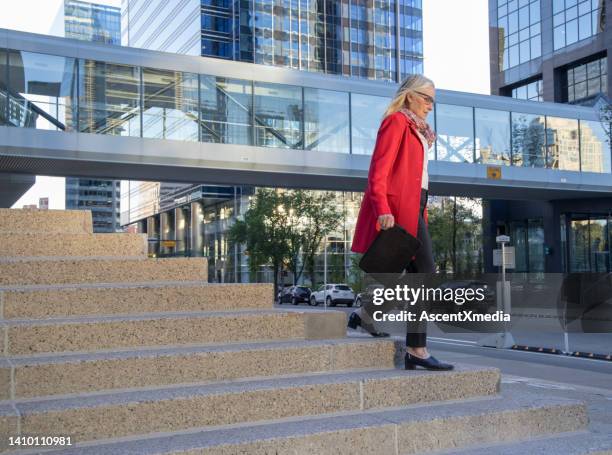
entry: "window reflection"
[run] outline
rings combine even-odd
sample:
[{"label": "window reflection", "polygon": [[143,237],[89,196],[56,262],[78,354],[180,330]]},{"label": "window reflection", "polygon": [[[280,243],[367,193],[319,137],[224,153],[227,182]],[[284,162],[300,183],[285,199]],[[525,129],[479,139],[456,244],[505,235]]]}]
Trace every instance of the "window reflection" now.
[{"label": "window reflection", "polygon": [[327,151],[341,153],[349,153],[349,98],[348,93],[308,88],[304,88],[304,104],[305,112],[304,116],[305,142],[307,150]]},{"label": "window reflection", "polygon": [[578,121],[573,119],[550,117],[546,117],[547,158],[547,167],[555,169],[576,171],[580,171],[579,153]]},{"label": "window reflection", "polygon": [[390,101],[390,98],[352,93],[351,96],[351,123],[352,145],[352,154],[372,155],[376,139],[378,129],[381,123],[383,115]]},{"label": "window reflection", "polygon": [[606,173],[611,173],[611,162],[610,149],[608,145],[608,137],[601,123],[597,121],[588,121],[580,120],[581,171],[591,172]]},{"label": "window reflection", "polygon": [[200,76],[201,116],[201,141],[206,142],[252,145],[253,141],[252,126],[252,85],[250,81],[210,76]]},{"label": "window reflection", "polygon": [[197,111],[198,99],[198,79],[196,74],[169,71],[143,68],[143,77],[144,104],[143,111],[143,137],[171,139],[190,141],[198,141],[198,115]]},{"label": "window reflection", "polygon": [[256,82],[254,86],[255,114],[255,145],[261,146],[287,148],[303,148],[303,144],[301,128],[302,116],[302,91],[301,87]]},{"label": "window reflection", "polygon": [[83,132],[127,136],[140,136],[140,71],[138,67],[88,60],[79,60],[79,130]]},{"label": "window reflection", "polygon": [[512,164],[517,166],[530,167],[544,167],[545,161],[545,146],[544,123],[544,116],[511,112],[512,125],[511,129],[512,139]]},{"label": "window reflection", "polygon": [[510,165],[510,114],[506,111],[492,110],[476,108],[475,111],[476,136],[476,158],[478,163]]},{"label": "window reflection", "polygon": [[474,159],[473,114],[471,107],[441,104],[437,104],[436,118],[437,138],[436,143],[437,155],[437,159],[441,161],[462,162],[471,163]]},{"label": "window reflection", "polygon": [[[22,127],[53,130],[69,131],[73,130],[75,125],[76,73],[76,59],[43,54],[19,51],[8,51],[9,68],[8,75],[8,81],[3,81],[4,93],[4,108],[6,109],[6,86],[8,82],[8,115],[5,111],[4,117],[8,116],[7,123],[11,125]],[[4,77],[5,63],[2,67]]]}]

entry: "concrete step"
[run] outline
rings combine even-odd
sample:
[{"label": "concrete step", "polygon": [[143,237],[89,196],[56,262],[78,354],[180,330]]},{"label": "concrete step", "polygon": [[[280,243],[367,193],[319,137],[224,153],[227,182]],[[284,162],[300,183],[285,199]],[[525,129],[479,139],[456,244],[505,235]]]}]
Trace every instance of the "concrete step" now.
[{"label": "concrete step", "polygon": [[166,346],[231,343],[275,340],[344,338],[346,334],[346,316],[343,312],[325,311],[310,311],[245,310],[232,312],[160,313],[133,316],[105,316],[40,320],[8,320],[2,323],[5,334],[3,338],[5,355],[28,355],[45,353],[80,352],[121,349],[149,346]]},{"label": "concrete step", "polygon": [[0,261],[4,262],[13,260],[34,259],[53,259],[79,257],[137,257],[146,258],[148,250],[146,235],[126,233],[114,234],[76,234],[18,233],[6,234],[0,233]]},{"label": "concrete step", "polygon": [[216,346],[195,346],[172,348],[144,348],[133,350],[96,353],[25,357],[9,357],[0,361],[0,399],[16,399],[75,393],[82,393],[124,388],[137,388],[227,380],[304,373],[325,372],[372,368],[387,369],[394,367],[395,348],[393,341],[340,339],[320,341],[289,341],[269,343],[257,343]]},{"label": "concrete step", "polygon": [[495,444],[477,445],[461,450],[451,450],[438,453],[452,455],[488,455],[492,454],[501,455],[522,455],[527,454],[534,455],[538,454],[543,455],[553,454],[558,455],[608,455],[612,454],[612,434],[599,434],[588,431],[580,431],[576,432],[562,433],[551,436],[547,435],[519,442]]},{"label": "concrete step", "polygon": [[[494,395],[498,390],[500,377],[499,370],[459,366],[455,372],[440,372],[391,370],[307,375],[251,381],[235,381],[214,384],[84,395],[56,399],[18,400],[0,406],[0,413],[9,424],[18,426],[22,434],[35,435],[71,435],[75,441],[82,442],[114,437],[124,437],[164,431],[177,431],[200,427],[226,425],[303,416],[322,415],[331,413],[363,411],[436,401],[462,399],[478,396]],[[401,437],[411,433],[407,430]],[[564,423],[563,430],[569,429]]]},{"label": "concrete step", "polygon": [[29,319],[66,318],[80,316],[131,314],[166,312],[226,311],[245,309],[272,309],[272,284],[264,283],[210,284],[197,282],[168,282],[133,284],[53,286],[39,287],[37,289],[0,291],[0,298],[3,303],[1,318],[8,319]]},{"label": "concrete step", "polygon": [[56,233],[70,233],[74,234],[85,233],[92,233],[93,229],[91,212],[83,210],[49,210],[27,209],[10,209],[0,208],[0,233],[43,233],[47,234]]},{"label": "concrete step", "polygon": [[142,282],[171,281],[207,281],[207,261],[203,258],[169,258],[165,259],[89,259],[9,262],[0,263],[0,287],[7,287],[18,288],[22,286],[39,285],[94,283],[119,283]]}]

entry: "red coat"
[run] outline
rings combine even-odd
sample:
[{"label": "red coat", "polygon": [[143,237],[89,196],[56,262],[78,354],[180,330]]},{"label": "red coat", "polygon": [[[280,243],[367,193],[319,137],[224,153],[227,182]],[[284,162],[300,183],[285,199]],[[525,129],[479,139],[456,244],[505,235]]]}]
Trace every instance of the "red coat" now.
[{"label": "red coat", "polygon": [[383,214],[393,214],[396,224],[400,225],[416,237],[418,224],[423,166],[423,160],[427,158],[421,141],[403,113],[397,112],[386,117],[382,122],[378,131],[376,143],[369,170],[367,187],[362,201],[351,248],[354,252],[365,253],[378,233],[377,218]]}]

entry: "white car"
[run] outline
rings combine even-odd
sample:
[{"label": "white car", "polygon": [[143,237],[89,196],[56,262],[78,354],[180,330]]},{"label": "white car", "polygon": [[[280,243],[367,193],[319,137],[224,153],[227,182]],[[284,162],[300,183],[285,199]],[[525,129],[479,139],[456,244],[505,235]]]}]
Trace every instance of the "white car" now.
[{"label": "white car", "polygon": [[325,285],[322,285],[318,290],[311,293],[310,300],[310,305],[315,306],[326,302],[328,306],[334,307],[338,304],[345,304],[349,307],[353,306],[355,299],[355,295],[352,289],[347,284],[329,284]]}]

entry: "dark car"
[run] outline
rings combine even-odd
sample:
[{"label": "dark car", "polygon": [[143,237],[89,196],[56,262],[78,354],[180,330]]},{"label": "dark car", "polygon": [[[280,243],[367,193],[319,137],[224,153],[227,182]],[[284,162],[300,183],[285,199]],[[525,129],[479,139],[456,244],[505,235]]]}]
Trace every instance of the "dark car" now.
[{"label": "dark car", "polygon": [[279,294],[279,304],[286,303],[292,303],[293,305],[297,305],[302,302],[309,303],[310,299],[311,292],[310,288],[303,286],[288,286],[281,290]]}]

